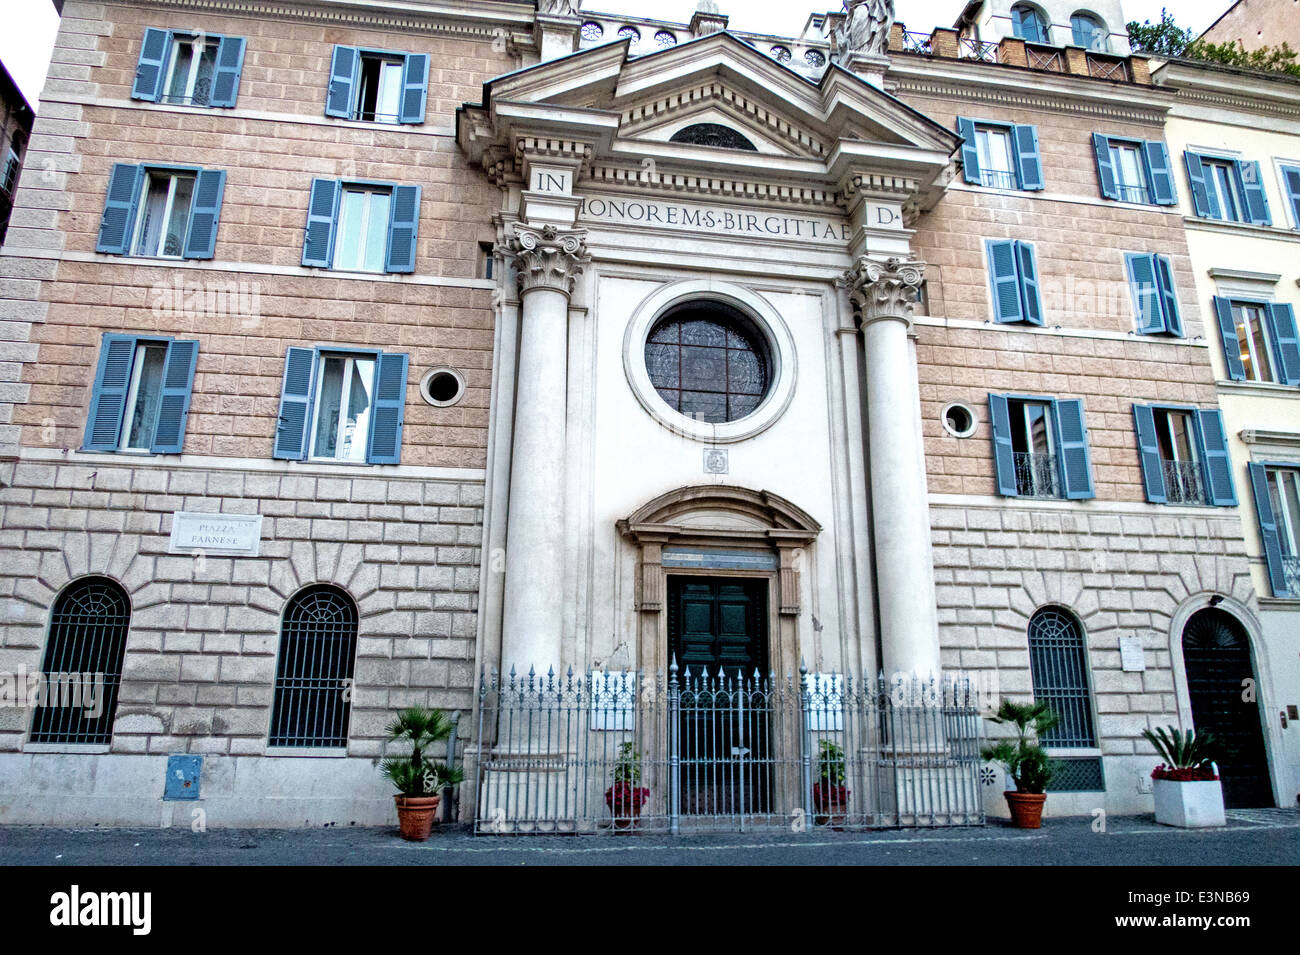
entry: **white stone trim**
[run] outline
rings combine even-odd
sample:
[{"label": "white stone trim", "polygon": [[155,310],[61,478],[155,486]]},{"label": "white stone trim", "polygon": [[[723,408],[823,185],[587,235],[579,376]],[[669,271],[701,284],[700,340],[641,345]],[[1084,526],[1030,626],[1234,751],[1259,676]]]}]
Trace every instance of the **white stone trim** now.
[{"label": "white stone trim", "polygon": [[1266,382],[1220,380],[1216,383],[1221,393],[1267,398],[1300,398],[1300,389],[1295,386]]},{"label": "white stone trim", "polygon": [[1263,226],[1247,223],[1205,218],[1193,215],[1183,217],[1188,230],[1213,232],[1221,234],[1234,234],[1245,237],[1260,238],[1300,243],[1300,230],[1270,226]]},{"label": "white stone trim", "polygon": [[913,325],[946,328],[971,329],[1002,333],[1052,336],[1074,338],[1100,339],[1118,341],[1142,341],[1146,343],[1180,347],[1209,348],[1209,341],[1203,338],[1186,338],[1145,336],[1132,332],[1118,332],[1096,329],[1002,324],[987,320],[950,319],[939,316],[916,316],[913,320]]},{"label": "white stone trim", "polygon": [[[797,355],[792,335],[778,311],[763,297],[749,289],[730,282],[702,279],[665,284],[642,301],[628,323],[623,342],[624,371],[633,392],[645,410],[665,427],[682,436],[710,443],[734,443],[748,439],[767,429],[779,419],[792,400],[797,374]],[[697,422],[669,408],[654,389],[645,366],[644,347],[654,321],[671,306],[691,299],[709,299],[729,304],[747,315],[766,338],[773,367],[772,380],[767,395],[754,412],[738,420],[719,424]]]},{"label": "white stone trim", "polygon": [[992,496],[941,494],[930,493],[929,500],[930,507],[1013,509],[1077,512],[1082,517],[1093,515],[1130,515],[1209,518],[1220,517],[1237,522],[1236,508],[1157,504],[1144,502],[1100,502],[1093,500],[1046,500]]}]

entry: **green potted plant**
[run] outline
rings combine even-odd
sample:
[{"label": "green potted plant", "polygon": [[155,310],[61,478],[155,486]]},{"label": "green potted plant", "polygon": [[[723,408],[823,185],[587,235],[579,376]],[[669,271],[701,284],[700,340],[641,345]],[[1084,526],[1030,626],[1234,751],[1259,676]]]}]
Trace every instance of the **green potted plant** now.
[{"label": "green potted plant", "polygon": [[817,782],[813,783],[812,794],[815,811],[815,822],[819,825],[843,825],[845,819],[848,799],[850,792],[845,785],[845,754],[843,748],[831,740],[824,739],[819,742],[818,771]]},{"label": "green potted plant", "polygon": [[1019,828],[1040,829],[1047,788],[1055,769],[1039,741],[1044,734],[1059,724],[1059,719],[1045,703],[1018,703],[1003,699],[996,714],[989,718],[994,724],[1015,726],[1016,738],[1005,738],[984,747],[981,752],[983,759],[1001,764],[1016,786],[1015,790],[1004,792],[1014,826]]},{"label": "green potted plant", "polygon": [[423,841],[429,837],[443,788],[463,782],[463,772],[459,769],[428,758],[424,752],[429,746],[446,740],[452,731],[452,724],[442,710],[412,707],[400,711],[387,728],[389,742],[410,744],[410,754],[386,757],[381,764],[381,773],[392,782],[398,791],[395,797],[401,837],[413,841]]},{"label": "green potted plant", "polygon": [[1196,734],[1191,728],[1184,734],[1174,727],[1143,730],[1143,734],[1164,761],[1153,772],[1156,821],[1163,824],[1188,828],[1226,825],[1220,779],[1212,761],[1218,749],[1217,740],[1209,733]]},{"label": "green potted plant", "polygon": [[626,831],[635,829],[641,810],[649,795],[649,789],[641,786],[640,754],[631,742],[625,742],[620,745],[614,767],[613,782],[605,794],[605,800],[613,816],[615,829]]}]

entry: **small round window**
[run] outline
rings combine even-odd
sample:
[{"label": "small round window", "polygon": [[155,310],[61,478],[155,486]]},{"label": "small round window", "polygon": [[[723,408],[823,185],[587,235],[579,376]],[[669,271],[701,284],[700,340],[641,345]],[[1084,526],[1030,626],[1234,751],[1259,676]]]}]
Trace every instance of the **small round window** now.
[{"label": "small round window", "polygon": [[456,403],[464,396],[465,382],[459,372],[449,368],[435,368],[424,374],[421,384],[420,393],[426,402],[436,407],[446,407]]},{"label": "small round window", "polygon": [[977,420],[973,411],[966,405],[959,403],[954,403],[947,406],[943,412],[942,418],[945,429],[950,435],[961,438],[972,436],[976,429]]},{"label": "small round window", "polygon": [[645,348],[646,371],[656,392],[673,410],[702,423],[721,423],[739,420],[755,411],[766,397],[771,383],[771,363],[767,341],[752,321],[739,310],[717,302],[691,302],[670,310],[652,326]]}]

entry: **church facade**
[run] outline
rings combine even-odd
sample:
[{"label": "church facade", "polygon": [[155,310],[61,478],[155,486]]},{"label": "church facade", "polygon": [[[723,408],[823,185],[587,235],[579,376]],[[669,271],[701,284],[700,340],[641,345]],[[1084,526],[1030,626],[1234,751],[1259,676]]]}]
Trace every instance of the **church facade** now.
[{"label": "church facade", "polygon": [[[1258,551],[1242,535],[1250,472],[1234,454],[1212,353],[1226,340],[1203,294],[1184,207],[1195,189],[1168,129],[1181,93],[1129,50],[1117,1],[1086,15],[1024,4],[970,3],[953,28],[913,34],[883,2],[812,16],[798,39],[738,33],[708,4],[687,24],[586,13],[575,3],[412,3],[363,11],[333,0],[246,5],[66,1],[54,61],[24,175],[0,268],[8,347],[0,549],[6,580],[2,666],[9,676],[70,673],[85,705],[0,708],[0,822],[186,823],[197,804],[211,825],[384,824],[392,806],[374,765],[394,710],[418,703],[460,713],[461,821],[607,824],[609,780],[641,761],[655,811],[678,822],[681,761],[760,788],[775,819],[805,808],[840,766],[891,766],[894,821],[1003,814],[1000,775],[978,770],[968,716],[1001,697],[1047,700],[1063,719],[1048,741],[1059,768],[1049,813],[1149,812],[1155,760],[1141,731],[1170,723],[1230,733],[1242,756],[1223,772],[1230,806],[1293,805],[1300,752],[1285,718],[1296,684],[1264,661],[1295,649],[1262,641]],[[802,691],[803,731],[743,721],[698,744],[674,733],[692,678]],[[851,683],[886,686],[890,720],[924,710],[907,687],[973,688],[979,702],[918,729],[852,737]],[[1264,308],[1289,394],[1285,298]],[[550,737],[557,714],[582,716],[582,736]],[[744,816],[749,795],[719,810],[716,792],[704,817]],[[755,698],[728,694],[723,722]]]}]

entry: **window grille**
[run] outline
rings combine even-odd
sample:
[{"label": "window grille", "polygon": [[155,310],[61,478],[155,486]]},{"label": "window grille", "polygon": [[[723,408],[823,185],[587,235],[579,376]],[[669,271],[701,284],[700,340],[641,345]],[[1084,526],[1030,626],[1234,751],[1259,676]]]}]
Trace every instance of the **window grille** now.
[{"label": "window grille", "polygon": [[1029,652],[1035,700],[1049,705],[1060,721],[1057,727],[1043,736],[1045,746],[1064,748],[1089,748],[1097,745],[1093,722],[1082,629],[1072,616],[1057,608],[1044,608],[1032,616],[1029,627]]},{"label": "window grille", "polygon": [[315,586],[301,592],[291,600],[284,611],[269,746],[343,747],[347,744],[351,693],[358,629],[356,609],[350,598],[332,586]]},{"label": "window grille", "polygon": [[1105,785],[1102,761],[1100,757],[1071,758],[1055,759],[1050,761],[1054,772],[1048,787],[1051,792],[1105,792]]},{"label": "window grille", "polygon": [[69,587],[55,604],[42,667],[45,697],[35,709],[30,741],[36,743],[67,743],[110,744],[130,615],[129,601],[124,591],[110,579],[94,577],[81,580]]}]

